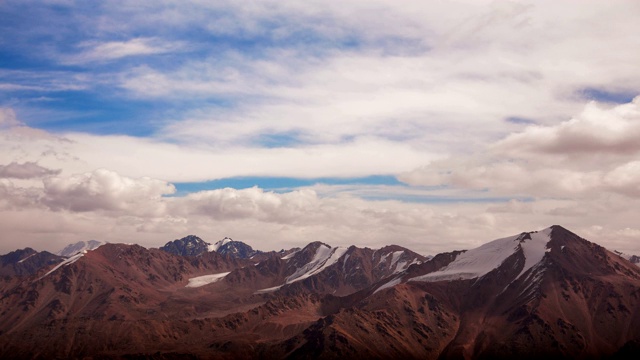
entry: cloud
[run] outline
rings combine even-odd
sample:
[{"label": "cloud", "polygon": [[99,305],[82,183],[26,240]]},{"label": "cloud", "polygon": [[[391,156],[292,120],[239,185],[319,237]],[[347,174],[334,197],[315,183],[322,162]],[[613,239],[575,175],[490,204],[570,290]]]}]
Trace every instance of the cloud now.
[{"label": "cloud", "polygon": [[[637,93],[640,88],[637,3],[589,1],[578,9],[573,2],[544,1],[480,2],[370,1],[268,1],[205,1],[106,3],[97,7],[49,7],[27,2],[33,22],[0,25],[7,39],[7,59],[28,59],[29,67],[14,61],[12,70],[0,70],[1,101],[14,107],[32,127],[22,125],[10,108],[0,112],[0,164],[31,164],[62,171],[42,179],[0,179],[0,247],[13,251],[13,238],[43,247],[91,238],[156,245],[192,232],[213,240],[228,235],[268,250],[321,240],[334,245],[378,246],[396,242],[426,253],[467,248],[495,238],[560,223],[591,239],[624,251],[637,249],[638,154],[637,101],[617,106],[596,103],[583,107],[588,98]],[[242,176],[335,177],[368,176],[374,174],[397,174],[411,186],[368,187],[322,185],[280,193],[259,189],[216,189],[176,197],[170,181],[195,181]],[[80,111],[114,109],[115,116],[91,113],[86,118],[110,120],[122,135],[100,135],[100,127],[90,127],[94,134],[79,132],[69,115],[52,119],[46,112],[79,105]],[[2,9],[8,18],[25,10],[11,1]],[[57,101],[32,107],[43,92]],[[34,125],[55,127],[55,131],[37,130]]]},{"label": "cloud", "polygon": [[77,54],[64,56],[62,58],[63,62],[73,64],[91,62],[103,62],[127,57],[160,54],[178,51],[184,46],[183,43],[163,41],[157,38],[149,38],[140,37],[122,41],[95,42],[95,41],[81,43],[78,47],[86,49]]},{"label": "cloud", "polygon": [[358,138],[343,143],[271,148],[251,147],[241,144],[225,146],[205,145],[198,143],[175,144],[149,139],[125,136],[105,136],[77,133],[69,133],[58,135],[25,127],[21,127],[0,134],[0,162],[9,162],[19,159],[24,162],[36,162],[44,167],[62,169],[68,173],[76,173],[92,171],[97,168],[108,168],[130,177],[149,177],[171,181],[190,182],[241,176],[268,176],[313,178],[324,177],[356,177],[374,174],[390,174],[411,169],[438,156],[414,148],[410,145],[374,138]]},{"label": "cloud", "polygon": [[0,107],[0,128],[17,126],[21,124],[17,119],[15,112],[13,109],[9,108]]},{"label": "cloud", "polygon": [[[118,78],[118,85],[133,96],[150,101],[197,101],[202,107],[175,115],[156,134],[171,141],[257,144],[262,137],[295,134],[294,144],[335,142],[359,136],[376,136],[395,141],[412,142],[434,153],[456,153],[478,148],[488,141],[494,141],[528,125],[523,119],[535,119],[536,123],[547,126],[568,118],[582,108],[585,100],[580,94],[584,88],[636,91],[640,85],[634,61],[640,61],[640,55],[635,49],[635,39],[621,24],[637,29],[634,18],[624,4],[603,11],[599,2],[590,3],[579,15],[567,4],[522,2],[485,4],[470,2],[455,4],[412,2],[391,5],[385,2],[337,4],[332,2],[312,2],[301,5],[290,2],[260,3],[249,6],[224,2],[211,6],[193,4],[205,11],[228,13],[232,19],[251,19],[228,29],[228,36],[251,37],[259,33],[285,32],[288,41],[264,41],[264,45],[243,51],[222,49],[212,56],[190,59],[169,67],[151,64],[131,69]],[[331,39],[332,47],[313,42],[313,47],[291,40],[298,25],[321,39]],[[617,24],[605,32],[594,29],[594,24]],[[340,46],[342,38],[353,40],[353,46]],[[371,17],[349,16],[360,11]],[[211,102],[221,102],[225,106],[211,107]],[[210,32],[223,31],[216,26]],[[504,119],[520,119],[505,123]]]},{"label": "cloud", "polygon": [[179,206],[179,213],[209,216],[216,219],[236,219],[251,218],[263,221],[282,223],[296,223],[300,218],[316,216],[320,206],[320,200],[315,192],[311,190],[298,190],[280,194],[265,191],[256,187],[240,190],[227,188],[199,192],[187,195],[182,199],[176,199],[175,203]]},{"label": "cloud", "polygon": [[636,97],[632,102],[616,106],[612,109],[602,108],[595,102],[589,103],[577,117],[554,126],[533,126],[520,133],[513,134],[496,144],[496,150],[505,153],[509,152],[560,155],[577,156],[581,155],[588,156],[605,154],[633,155],[640,152],[640,144],[637,140],[640,136],[640,97]]},{"label": "cloud", "polygon": [[27,179],[44,177],[48,176],[57,175],[62,171],[60,170],[52,170],[41,166],[36,163],[32,162],[26,162],[21,164],[14,162],[7,165],[0,165],[0,178],[8,178]]},{"label": "cloud", "polygon": [[68,177],[50,177],[44,179],[44,197],[43,202],[53,210],[60,210],[64,209],[76,212],[94,211],[98,210],[117,211],[132,210],[141,211],[162,212],[160,207],[154,209],[158,204],[158,200],[164,195],[175,193],[175,187],[163,181],[152,179],[147,177],[136,179],[121,176],[114,172],[103,169],[99,169],[92,172]]},{"label": "cloud", "polygon": [[[129,178],[108,170],[98,170],[90,173],[45,178],[41,187],[25,187],[0,178],[0,223],[5,237],[22,236],[23,245],[54,250],[71,241],[92,238],[113,242],[136,242],[146,246],[161,246],[165,242],[193,232],[211,242],[225,236],[244,241],[259,249],[268,250],[303,246],[310,241],[319,240],[334,245],[379,247],[396,243],[426,254],[474,247],[493,239],[527,230],[541,229],[554,223],[561,223],[580,234],[611,248],[632,252],[638,249],[633,243],[603,232],[593,232],[592,224],[602,224],[604,228],[614,231],[630,228],[636,219],[633,200],[620,195],[583,200],[551,199],[489,203],[410,203],[394,200],[366,200],[325,184],[321,193],[309,187],[280,193],[254,187],[240,190],[228,188],[197,192],[182,196],[165,196],[173,193],[173,186],[165,182],[146,178]],[[14,244],[0,241],[0,249],[13,250]],[[39,218],[37,223],[26,226],[28,218]],[[386,194],[405,190],[386,187]],[[628,231],[623,239],[628,239],[632,232]]]},{"label": "cloud", "polygon": [[39,204],[42,192],[37,189],[29,187],[16,186],[13,182],[7,179],[0,178],[0,212],[5,211],[22,211],[39,207]]},{"label": "cloud", "polygon": [[427,186],[443,185],[458,188],[481,190],[508,196],[559,197],[588,198],[600,193],[616,193],[631,197],[640,197],[638,185],[640,181],[639,163],[636,159],[640,149],[636,140],[640,132],[640,97],[630,103],[619,105],[612,108],[601,108],[595,103],[588,104],[583,112],[570,120],[551,126],[530,126],[521,132],[512,134],[490,146],[480,155],[442,160],[400,175],[399,179],[409,184]]}]

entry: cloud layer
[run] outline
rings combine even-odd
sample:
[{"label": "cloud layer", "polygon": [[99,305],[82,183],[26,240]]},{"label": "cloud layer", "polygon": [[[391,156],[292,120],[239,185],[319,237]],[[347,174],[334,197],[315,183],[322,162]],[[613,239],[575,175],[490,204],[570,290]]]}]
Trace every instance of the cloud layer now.
[{"label": "cloud layer", "polygon": [[[396,242],[426,253],[465,248],[502,236],[559,223],[609,247],[639,253],[636,201],[640,195],[640,72],[639,22],[640,6],[637,1],[528,1],[389,2],[385,0],[317,1],[137,1],[133,3],[7,0],[0,11],[0,137],[0,251],[26,245],[53,250],[69,242],[91,238],[157,245],[192,232],[213,241],[227,235],[267,250],[320,240],[336,245],[378,246]],[[212,189],[178,194],[176,183],[238,178],[364,178],[377,175],[396,176],[404,185],[316,185],[274,191],[260,187]]]}]

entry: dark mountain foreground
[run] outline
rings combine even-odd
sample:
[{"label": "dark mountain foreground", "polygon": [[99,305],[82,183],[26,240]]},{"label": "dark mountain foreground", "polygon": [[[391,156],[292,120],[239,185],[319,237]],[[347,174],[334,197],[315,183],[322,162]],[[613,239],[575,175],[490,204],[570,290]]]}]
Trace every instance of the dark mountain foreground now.
[{"label": "dark mountain foreground", "polygon": [[429,259],[395,244],[381,249],[334,247],[316,241],[301,249],[267,253],[255,251],[244,243],[226,239],[212,245],[192,236],[171,242],[161,249],[147,249],[137,245],[107,244],[66,257],[29,249],[19,250],[0,257],[0,358],[17,359],[85,358],[90,359],[233,359],[252,358],[275,359],[345,358],[358,359],[499,359],[560,358],[575,359],[640,358],[640,268],[626,258],[588,241],[557,225],[547,229],[496,240],[471,250],[439,254]]}]

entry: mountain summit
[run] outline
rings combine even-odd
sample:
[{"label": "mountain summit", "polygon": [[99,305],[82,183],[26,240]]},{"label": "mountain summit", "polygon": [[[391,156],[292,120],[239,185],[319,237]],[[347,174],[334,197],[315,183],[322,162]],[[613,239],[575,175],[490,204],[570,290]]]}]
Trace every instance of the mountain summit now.
[{"label": "mountain summit", "polygon": [[70,257],[84,251],[88,251],[93,250],[104,244],[104,243],[99,241],[93,240],[87,241],[80,241],[74,244],[70,244],[55,254],[66,257]]},{"label": "mountain summit", "polygon": [[178,239],[169,242],[159,249],[176,255],[187,256],[197,256],[201,254],[209,251],[210,244],[206,242],[200,238],[194,235],[188,235],[188,236]]},{"label": "mountain summit", "polygon": [[219,253],[219,254],[231,256],[237,258],[248,259],[261,252],[255,250],[250,246],[242,242],[232,240],[231,238],[225,237],[225,238],[217,242],[212,246],[210,247],[210,251],[215,251]]},{"label": "mountain summit", "polygon": [[159,249],[174,254],[184,256],[199,256],[208,252],[215,252],[219,254],[241,259],[248,259],[261,252],[255,250],[250,246],[242,242],[233,240],[227,237],[213,244],[211,244],[194,235],[188,235],[186,237],[169,242]]}]

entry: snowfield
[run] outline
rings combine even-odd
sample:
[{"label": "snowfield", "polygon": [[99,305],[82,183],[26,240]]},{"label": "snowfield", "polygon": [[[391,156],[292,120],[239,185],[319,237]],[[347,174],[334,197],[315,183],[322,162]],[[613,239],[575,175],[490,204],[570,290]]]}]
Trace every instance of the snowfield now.
[{"label": "snowfield", "polygon": [[452,280],[460,280],[478,278],[483,276],[497,268],[509,257],[521,249],[523,252],[525,259],[524,267],[516,278],[518,278],[542,260],[547,250],[547,245],[550,240],[551,227],[541,231],[529,233],[531,239],[523,239],[523,234],[500,239],[488,243],[474,249],[469,250],[459,255],[452,263],[438,271],[410,279],[409,281],[425,281],[430,282]]},{"label": "snowfield", "polygon": [[214,283],[220,280],[230,273],[231,272],[224,272],[226,273],[222,273],[200,276],[198,277],[190,278],[188,283],[185,287],[193,288],[198,287],[199,287],[212,283]]}]

